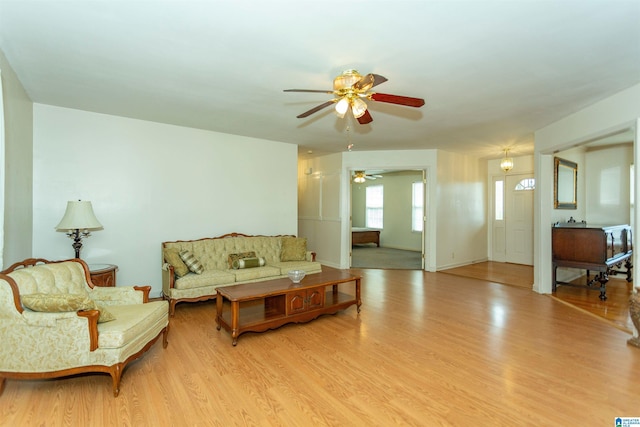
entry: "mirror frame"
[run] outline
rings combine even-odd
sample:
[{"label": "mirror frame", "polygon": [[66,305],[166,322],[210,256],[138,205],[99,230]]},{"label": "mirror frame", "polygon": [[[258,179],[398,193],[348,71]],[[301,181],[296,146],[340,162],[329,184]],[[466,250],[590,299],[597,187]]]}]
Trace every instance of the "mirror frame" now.
[{"label": "mirror frame", "polygon": [[[556,157],[554,157],[554,209],[577,209],[577,175],[578,167],[577,163]],[[573,201],[560,200],[558,199],[559,193],[559,189],[564,189],[563,194],[572,190],[573,197]],[[567,168],[571,169],[572,175],[572,183],[566,174],[560,173],[559,174],[560,168]]]}]

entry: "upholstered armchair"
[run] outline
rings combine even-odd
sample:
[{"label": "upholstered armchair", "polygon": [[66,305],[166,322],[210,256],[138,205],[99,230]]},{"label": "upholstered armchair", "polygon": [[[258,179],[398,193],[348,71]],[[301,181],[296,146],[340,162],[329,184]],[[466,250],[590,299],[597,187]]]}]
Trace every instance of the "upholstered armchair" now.
[{"label": "upholstered armchair", "polygon": [[114,397],[118,396],[121,376],[126,365],[143,354],[162,335],[165,349],[169,327],[167,301],[148,302],[150,286],[94,287],[91,281],[88,266],[80,259],[53,262],[42,259],[29,259],[15,264],[0,274],[0,395],[3,391],[6,379],[37,379],[61,377],[86,372],[98,372],[111,374]]}]

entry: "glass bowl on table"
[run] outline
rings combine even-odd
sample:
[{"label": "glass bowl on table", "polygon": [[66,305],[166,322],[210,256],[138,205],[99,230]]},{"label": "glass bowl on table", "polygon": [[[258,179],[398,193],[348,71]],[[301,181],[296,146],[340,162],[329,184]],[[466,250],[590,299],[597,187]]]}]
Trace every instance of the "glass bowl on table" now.
[{"label": "glass bowl on table", "polygon": [[288,273],[288,277],[290,278],[292,282],[297,284],[298,283],[305,277],[306,273],[304,270],[290,270]]}]

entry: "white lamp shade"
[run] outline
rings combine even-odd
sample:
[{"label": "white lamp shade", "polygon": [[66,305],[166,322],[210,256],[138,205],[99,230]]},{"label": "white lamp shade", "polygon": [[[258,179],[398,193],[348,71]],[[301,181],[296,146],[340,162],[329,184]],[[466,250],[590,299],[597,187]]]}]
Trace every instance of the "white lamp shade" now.
[{"label": "white lamp shade", "polygon": [[346,97],[341,99],[336,103],[335,110],[337,114],[340,118],[343,118],[349,107],[349,101]]},{"label": "white lamp shade", "polygon": [[61,231],[80,229],[91,229],[95,230],[104,228],[95,215],[90,201],[69,201],[64,215],[60,223],[56,226],[56,230]]},{"label": "white lamp shade", "polygon": [[367,105],[366,104],[363,100],[359,98],[355,98],[353,101],[352,110],[352,112],[355,118],[359,118],[363,116],[365,113],[367,109]]}]

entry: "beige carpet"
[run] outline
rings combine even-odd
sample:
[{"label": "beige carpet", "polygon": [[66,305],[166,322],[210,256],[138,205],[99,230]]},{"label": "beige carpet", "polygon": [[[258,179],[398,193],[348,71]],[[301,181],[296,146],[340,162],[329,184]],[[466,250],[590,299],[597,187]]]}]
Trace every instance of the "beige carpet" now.
[{"label": "beige carpet", "polygon": [[421,256],[420,252],[378,247],[371,245],[356,245],[352,247],[352,268],[359,268],[394,269],[416,269],[418,270],[422,268]]}]

